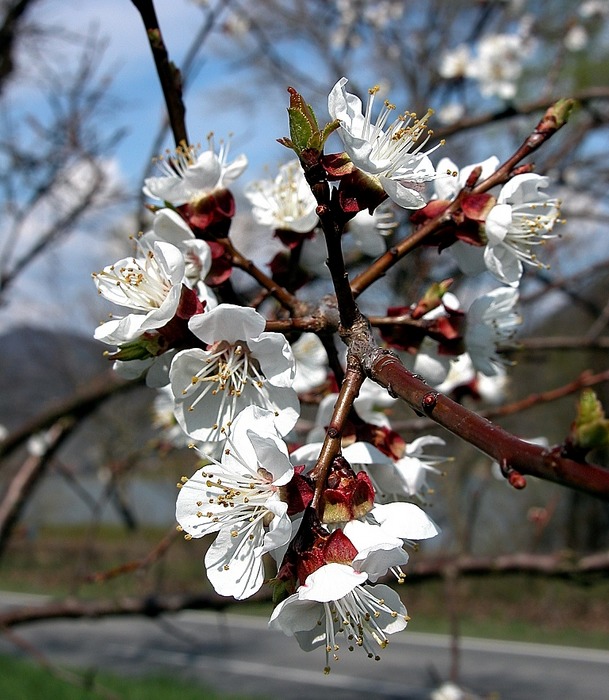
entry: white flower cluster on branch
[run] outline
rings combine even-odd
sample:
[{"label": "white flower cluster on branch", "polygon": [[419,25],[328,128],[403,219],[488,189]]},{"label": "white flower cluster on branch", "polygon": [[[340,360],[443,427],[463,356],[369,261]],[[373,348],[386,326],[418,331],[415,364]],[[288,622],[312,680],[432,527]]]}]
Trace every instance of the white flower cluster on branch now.
[{"label": "white flower cluster on branch", "polygon": [[[468,272],[486,269],[505,285],[478,297],[465,310],[449,290],[450,280],[434,283],[407,306],[389,308],[366,339],[397,352],[433,385],[450,392],[460,387],[479,397],[484,379],[488,396],[500,394],[506,377],[501,351],[508,347],[520,319],[515,309],[524,264],[539,265],[535,249],[554,235],[559,203],[541,192],[548,180],[529,172],[506,178],[502,186],[478,193],[471,191],[476,181],[497,174],[500,162],[495,157],[461,170],[445,157],[435,169],[429,157],[440,144],[428,148],[430,111],[422,119],[406,111],[390,120],[395,108],[388,100],[374,117],[377,88],[370,90],[367,105],[346,90],[347,78],[340,79],[329,94],[330,123],[321,130],[309,106],[292,89],[288,146],[298,157],[281,166],[277,177],[251,184],[246,191],[255,221],[277,236],[285,249],[270,262],[270,274],[238,252],[229,234],[236,207],[229,187],[247,166],[245,155],[229,162],[227,144],[204,151],[183,146],[160,161],[161,176],[146,179],[144,193],[154,200],[151,230],[134,238],[135,253],[93,275],[100,295],[125,310],[99,326],[94,337],[115,348],[108,353],[117,370],[130,378],[146,372],[149,385],[160,388],[159,421],[178,445],[195,445],[204,465],[181,481],[175,517],[187,538],[213,537],[204,557],[208,580],[218,593],[241,600],[256,594],[270,575],[277,604],[269,624],[295,638],[303,649],[326,648],[326,670],[343,648],[361,647],[373,659],[388,642],[388,636],[405,628],[409,617],[398,592],[379,580],[389,576],[402,583],[411,545],[440,532],[421,506],[430,496],[443,458],[427,449],[445,446],[443,439],[428,435],[407,441],[391,424],[396,399],[367,378],[350,337],[358,319],[341,245],[348,236],[379,279],[388,254],[394,265],[402,254],[398,234],[399,216],[408,209],[416,237],[435,216],[445,216],[431,244],[450,249]],[[321,242],[336,294],[316,305],[299,297],[298,290],[319,273],[320,254],[312,252]],[[242,300],[231,279],[234,266],[248,273],[259,286],[259,295]],[[302,400],[318,408],[308,436],[298,427]],[[324,141],[337,130],[345,152],[325,155]],[[334,344],[338,330],[348,346],[346,355]],[[387,252],[388,240],[398,243]],[[434,180],[435,194],[426,189]]]}]

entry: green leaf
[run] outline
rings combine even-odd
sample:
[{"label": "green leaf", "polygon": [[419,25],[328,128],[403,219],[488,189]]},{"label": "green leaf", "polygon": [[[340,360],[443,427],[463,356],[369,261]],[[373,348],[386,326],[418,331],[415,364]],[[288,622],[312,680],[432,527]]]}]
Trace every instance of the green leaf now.
[{"label": "green leaf", "polygon": [[571,429],[571,437],[574,444],[586,450],[609,446],[609,421],[605,416],[603,406],[592,389],[587,389],[582,392],[577,408],[577,415]]},{"label": "green leaf", "polygon": [[298,108],[288,107],[290,135],[291,141],[298,152],[306,148],[313,134],[313,128],[307,116]]}]

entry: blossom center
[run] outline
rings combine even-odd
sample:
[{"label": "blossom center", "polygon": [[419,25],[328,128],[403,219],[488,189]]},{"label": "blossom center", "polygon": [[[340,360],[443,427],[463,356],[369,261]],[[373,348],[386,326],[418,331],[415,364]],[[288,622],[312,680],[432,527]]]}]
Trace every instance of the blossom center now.
[{"label": "blossom center", "polygon": [[236,472],[229,475],[224,472],[221,477],[209,471],[202,470],[197,476],[177,484],[182,488],[190,487],[205,493],[205,497],[195,502],[197,506],[196,517],[214,524],[219,528],[230,528],[231,537],[245,536],[250,542],[255,539],[255,528],[261,524],[267,525],[274,516],[265,506],[275,489],[262,473],[258,478],[251,474],[240,474]]},{"label": "blossom center", "polygon": [[[326,638],[326,666],[323,670],[325,674],[330,673],[329,656],[332,652],[335,661],[339,660],[338,653],[340,647],[336,639],[336,634],[343,634],[348,643],[348,650],[353,651],[356,647],[362,647],[370,659],[381,660],[373,644],[377,645],[382,649],[386,647],[389,641],[386,634],[378,623],[382,613],[387,614],[394,618],[398,618],[398,613],[387,606],[384,599],[375,596],[363,586],[357,585],[353,590],[339,600],[328,603],[323,603],[323,610],[317,625],[325,624]],[[408,621],[408,617],[404,616],[404,620]]]},{"label": "blossom center", "polygon": [[547,240],[558,237],[559,233],[554,233],[552,230],[560,215],[560,202],[554,198],[540,203],[528,203],[520,205],[512,205],[512,222],[506,236],[505,243],[521,261],[540,267],[544,267],[531,248],[538,245],[545,245]]},{"label": "blossom center", "polygon": [[369,90],[361,137],[371,143],[373,148],[371,156],[375,159],[387,159],[391,161],[391,166],[388,171],[389,175],[394,171],[399,169],[406,156],[414,156],[420,152],[434,133],[427,125],[428,120],[433,113],[430,108],[420,120],[414,112],[406,112],[395,119],[384,133],[383,130],[396,106],[385,99],[383,107],[373,125],[371,118],[375,97],[379,90],[379,86],[375,86]]},{"label": "blossom center", "polygon": [[153,251],[148,249],[143,259],[133,258],[130,264],[117,268],[113,265],[93,275],[97,279],[98,283],[108,285],[121,292],[129,307],[147,310],[160,307],[164,301],[172,286],[162,269]]},{"label": "blossom center", "polygon": [[[225,341],[220,341],[209,346],[206,357],[201,368],[191,379],[190,384],[181,392],[185,396],[190,393],[196,395],[187,410],[192,412],[197,404],[207,396],[220,397],[221,405],[218,414],[222,415],[227,404],[233,405],[229,415],[234,415],[234,405],[245,390],[250,388],[261,393],[267,379],[260,369],[258,361],[253,357],[245,341],[239,341],[232,343]],[[214,428],[221,428],[222,433],[230,424],[230,420],[226,426],[219,426],[215,423]]]}]

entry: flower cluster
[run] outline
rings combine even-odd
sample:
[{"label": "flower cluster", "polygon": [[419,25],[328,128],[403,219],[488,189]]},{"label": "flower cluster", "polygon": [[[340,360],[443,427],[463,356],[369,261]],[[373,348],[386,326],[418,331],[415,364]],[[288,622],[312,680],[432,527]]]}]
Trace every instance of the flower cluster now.
[{"label": "flower cluster", "polygon": [[[417,373],[445,391],[498,394],[506,371],[500,351],[509,345],[520,318],[515,310],[523,264],[539,264],[532,249],[552,237],[559,204],[539,191],[548,181],[529,172],[514,176],[497,192],[469,199],[461,193],[476,165],[459,171],[447,158],[435,169],[430,160],[428,118],[405,112],[390,120],[395,107],[387,101],[374,118],[378,87],[370,90],[366,106],[347,90],[344,77],[330,91],[328,107],[332,121],[321,131],[311,110],[295,91],[291,90],[291,138],[281,140],[299,156],[280,167],[277,177],[252,183],[246,190],[254,219],[285,247],[270,263],[270,275],[239,253],[229,235],[236,204],[229,187],[247,166],[245,155],[229,161],[226,143],[216,153],[212,138],[206,151],[186,146],[160,160],[161,175],[146,179],[144,193],[155,202],[150,229],[134,238],[134,253],[93,275],[99,293],[125,311],[101,324],[94,336],[114,348],[109,354],[119,372],[130,378],[145,372],[148,384],[159,389],[158,420],[168,440],[197,447],[203,464],[191,477],[180,480],[175,517],[187,538],[213,537],[203,560],[209,581],[218,593],[241,600],[256,594],[269,577],[274,588],[275,609],[269,625],[295,637],[303,649],[326,648],[326,670],[342,649],[360,647],[373,659],[391,635],[407,627],[408,615],[399,593],[379,579],[392,576],[402,583],[409,547],[440,532],[422,508],[433,492],[432,480],[444,458],[427,451],[445,444],[436,436],[422,436],[407,442],[391,423],[396,400],[362,374],[358,393],[333,429],[345,359],[334,345],[335,313],[336,300],[326,296],[318,309],[295,296],[305,281],[322,274],[318,263],[326,257],[327,226],[322,223],[333,206],[334,235],[350,237],[358,259],[383,257],[401,210],[416,210],[411,219],[418,226],[462,197],[462,216],[446,225],[434,244],[451,250],[464,268],[483,267],[505,284],[461,307],[449,280],[433,284],[414,305],[388,308],[387,317],[376,322],[378,340],[402,355]],[[244,302],[231,277],[234,265],[252,274],[263,293]],[[318,407],[310,432],[297,429],[302,400]],[[345,152],[325,155],[323,143],[336,130]],[[492,158],[479,165],[483,177],[496,171],[499,160]],[[425,191],[434,180],[435,195]]]},{"label": "flower cluster", "polygon": [[439,67],[439,74],[446,79],[457,80],[466,78],[476,82],[481,94],[485,97],[496,96],[505,100],[511,100],[516,94],[518,81],[522,73],[524,60],[530,52],[531,42],[528,36],[528,28],[525,21],[519,32],[512,34],[495,34],[483,36],[473,49],[467,44],[461,44],[442,55]]}]

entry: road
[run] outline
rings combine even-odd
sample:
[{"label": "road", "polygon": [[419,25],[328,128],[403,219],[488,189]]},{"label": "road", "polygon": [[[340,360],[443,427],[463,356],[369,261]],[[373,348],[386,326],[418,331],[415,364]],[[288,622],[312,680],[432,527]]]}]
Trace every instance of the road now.
[{"label": "road", "polygon": [[[111,670],[118,674],[155,673],[197,679],[224,691],[281,700],[350,700],[357,696],[372,700],[422,700],[428,698],[433,677],[446,678],[450,664],[449,641],[446,636],[407,632],[392,637],[379,662],[369,660],[360,648],[343,654],[328,676],[322,673],[325,655],[322,650],[303,653],[294,639],[268,630],[266,619],[233,614],[185,611],[157,619],[131,618],[47,622],[21,626],[17,633],[59,664],[80,668]],[[493,695],[502,700],[602,700],[609,697],[609,652],[605,651],[463,638],[461,644],[461,684],[484,698]],[[0,652],[14,652],[14,646],[2,639]]]}]

